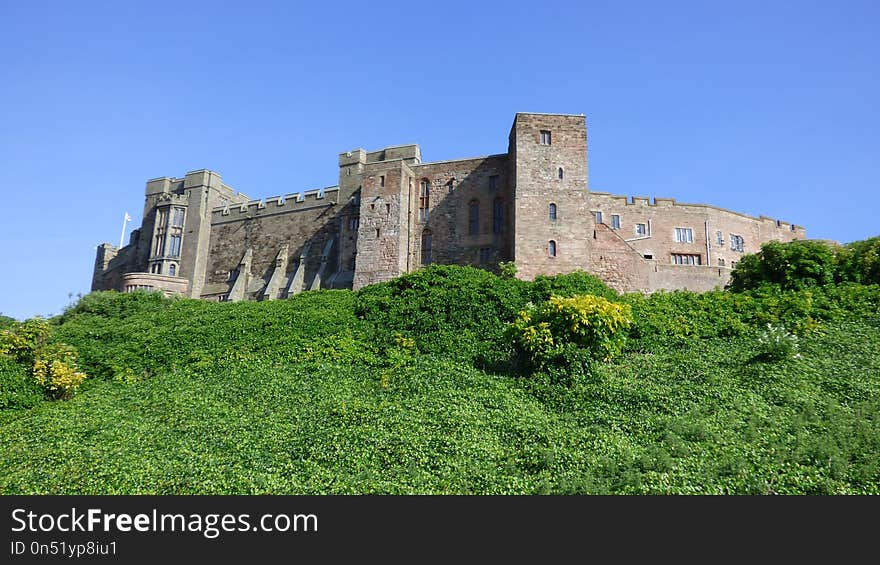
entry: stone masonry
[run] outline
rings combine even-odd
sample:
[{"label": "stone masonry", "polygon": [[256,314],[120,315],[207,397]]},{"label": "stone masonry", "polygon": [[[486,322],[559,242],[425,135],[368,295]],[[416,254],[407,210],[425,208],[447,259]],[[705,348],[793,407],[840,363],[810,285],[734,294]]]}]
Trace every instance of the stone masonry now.
[{"label": "stone masonry", "polygon": [[586,124],[584,115],[517,113],[509,135],[508,153],[464,159],[423,163],[419,145],[394,146],[369,152],[359,148],[339,155],[338,185],[254,200],[223,183],[219,174],[205,169],[187,173],[184,178],[160,178],[147,181],[142,225],[131,232],[130,242],[120,249],[106,242],[98,247],[91,290],[158,289],[170,294],[222,301],[277,299],[320,288],[355,288],[390,279],[432,263],[496,268],[499,262],[513,261],[522,278],[584,270],[592,273],[619,291],[706,290],[724,286],[741,255],[758,251],[762,243],[805,238],[805,228],[762,216],[754,217],[704,204],[684,204],[668,198],[630,197],[589,191]]}]

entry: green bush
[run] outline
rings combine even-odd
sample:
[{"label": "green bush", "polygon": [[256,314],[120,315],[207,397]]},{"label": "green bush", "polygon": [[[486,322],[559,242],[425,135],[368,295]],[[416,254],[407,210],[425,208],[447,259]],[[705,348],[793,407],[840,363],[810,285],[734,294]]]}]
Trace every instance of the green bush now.
[{"label": "green bush", "polygon": [[784,290],[795,290],[833,283],[835,279],[836,263],[835,250],[828,244],[820,241],[797,240],[784,243],[774,241],[763,244],[760,252],[742,257],[731,274],[729,288],[737,292],[757,288],[766,284],[777,285]]},{"label": "green bush", "polygon": [[597,277],[584,271],[576,271],[571,273],[546,276],[542,275],[536,276],[529,288],[529,299],[534,302],[549,300],[551,296],[569,297],[588,294],[602,297],[610,301],[618,301],[620,297],[617,292],[609,287]]},{"label": "green bush", "polygon": [[631,311],[629,305],[613,303],[601,297],[592,295],[582,295],[570,297],[553,296],[548,300],[536,306],[530,303],[507,328],[507,333],[517,351],[524,355],[532,369],[542,369],[560,362],[567,364],[575,354],[572,348],[586,352],[588,358],[595,360],[609,360],[620,351],[626,336],[626,331],[631,323]]},{"label": "green bush", "polygon": [[0,410],[9,409],[27,409],[37,404],[44,398],[40,388],[32,377],[28,368],[14,361],[6,355],[0,355]]},{"label": "green bush", "polygon": [[850,243],[837,250],[837,272],[836,279],[841,282],[853,282],[865,284],[880,284],[880,237],[875,237]]},{"label": "green bush", "polygon": [[783,326],[779,326],[768,323],[764,332],[760,335],[758,340],[760,353],[761,357],[773,361],[780,361],[794,359],[798,354],[798,337],[786,330]]},{"label": "green bush", "polygon": [[390,344],[398,332],[414,339],[418,351],[448,355],[461,359],[474,360],[479,356],[488,354],[499,344],[505,323],[512,320],[527,300],[525,296],[528,283],[515,279],[501,278],[487,271],[470,267],[433,265],[389,281],[364,287],[357,292],[356,314],[361,319],[369,323],[376,338]]}]

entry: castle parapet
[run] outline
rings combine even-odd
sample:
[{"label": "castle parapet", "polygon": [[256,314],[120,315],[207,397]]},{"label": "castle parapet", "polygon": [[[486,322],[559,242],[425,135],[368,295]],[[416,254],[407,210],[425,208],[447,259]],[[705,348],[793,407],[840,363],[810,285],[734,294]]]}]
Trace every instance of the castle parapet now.
[{"label": "castle parapet", "polygon": [[324,205],[329,206],[337,204],[338,198],[338,186],[324,188],[281,195],[258,200],[253,200],[240,203],[232,203],[212,209],[212,216],[228,216],[232,214],[240,215],[265,210],[267,214],[276,211],[293,211],[312,208],[317,205]]}]

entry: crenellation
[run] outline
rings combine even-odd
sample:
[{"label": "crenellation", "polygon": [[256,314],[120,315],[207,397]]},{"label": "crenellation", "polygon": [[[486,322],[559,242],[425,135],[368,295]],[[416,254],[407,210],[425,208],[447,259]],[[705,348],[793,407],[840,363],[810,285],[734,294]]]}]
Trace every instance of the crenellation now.
[{"label": "crenellation", "polygon": [[146,182],[143,220],[122,250],[103,243],[96,254],[92,288],[125,290],[152,281],[166,291],[214,300],[257,300],[283,298],[311,288],[355,288],[389,279],[432,263],[470,265],[494,270],[500,261],[514,261],[522,278],[586,269],[619,291],[685,288],[704,290],[726,285],[732,268],[743,254],[757,252],[763,242],[806,238],[803,226],[765,216],[756,217],[706,204],[683,203],[668,197],[630,196],[590,190],[586,119],[583,114],[516,113],[505,153],[423,163],[419,144],[391,145],[371,152],[360,148],[338,154],[338,185],[281,194],[256,200],[224,183],[218,173],[204,168],[187,172],[182,178],[158,177]]}]

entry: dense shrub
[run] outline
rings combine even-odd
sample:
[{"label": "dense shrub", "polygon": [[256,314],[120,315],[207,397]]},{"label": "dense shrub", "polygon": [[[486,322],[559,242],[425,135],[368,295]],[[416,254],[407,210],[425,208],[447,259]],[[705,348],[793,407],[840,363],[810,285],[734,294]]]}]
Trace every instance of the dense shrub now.
[{"label": "dense shrub", "polygon": [[529,288],[529,297],[531,301],[536,302],[547,300],[552,296],[568,297],[588,294],[602,297],[611,301],[619,300],[619,294],[609,287],[597,277],[583,271],[576,271],[571,273],[547,276],[543,275],[536,276]]},{"label": "dense shrub", "polygon": [[507,328],[507,334],[514,344],[517,351],[526,358],[530,369],[542,369],[555,364],[569,365],[577,350],[582,350],[591,360],[609,360],[620,351],[626,336],[626,331],[631,322],[631,314],[629,305],[613,303],[601,297],[592,295],[582,295],[570,297],[554,296],[537,306],[530,303]]},{"label": "dense shrub", "polygon": [[12,318],[2,315],[0,315],[0,329],[3,329],[12,326],[15,322],[16,320]]},{"label": "dense shrub", "polygon": [[40,387],[32,377],[28,368],[16,362],[8,356],[0,355],[0,410],[9,409],[23,409],[32,407],[41,401],[43,397]]},{"label": "dense shrub", "polygon": [[835,251],[829,244],[820,241],[796,240],[786,243],[773,241],[763,244],[760,252],[742,257],[731,274],[729,288],[736,292],[757,288],[766,284],[777,285],[784,290],[795,290],[833,283],[835,279],[836,264]]},{"label": "dense shrub", "polygon": [[792,359],[798,355],[798,337],[788,331],[782,326],[777,326],[768,323],[764,332],[760,335],[758,339],[760,354],[763,358],[773,361],[779,361]]},{"label": "dense shrub", "polygon": [[417,348],[423,352],[433,352],[472,359],[499,342],[505,323],[512,320],[525,303],[527,283],[516,279],[504,279],[484,270],[468,267],[432,265],[428,267],[383,283],[366,286],[357,292],[356,312],[358,317],[370,323],[378,336],[389,342],[398,331],[415,339]]},{"label": "dense shrub", "polygon": [[836,280],[843,282],[853,282],[865,284],[880,284],[880,237],[874,237],[866,240],[858,241],[847,244],[837,250],[837,269]]},{"label": "dense shrub", "polygon": [[129,293],[122,293],[114,291],[98,291],[90,293],[82,297],[59,317],[59,323],[63,323],[78,316],[95,316],[116,319],[122,319],[134,316],[141,316],[165,310],[181,298],[167,297],[160,291],[152,291],[140,290]]}]

